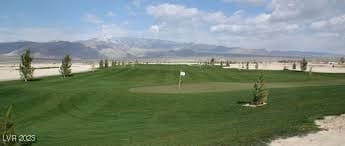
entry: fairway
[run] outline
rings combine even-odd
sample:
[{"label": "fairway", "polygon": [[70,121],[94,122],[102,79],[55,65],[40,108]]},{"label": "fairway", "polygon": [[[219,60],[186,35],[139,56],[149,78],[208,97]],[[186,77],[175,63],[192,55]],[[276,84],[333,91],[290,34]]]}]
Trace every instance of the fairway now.
[{"label": "fairway", "polygon": [[[266,71],[222,69],[217,67],[202,68],[198,66],[176,65],[138,65],[134,66],[117,67],[89,72],[75,74],[71,77],[64,79],[60,76],[45,77],[31,82],[15,81],[0,82],[0,112],[4,113],[8,105],[13,105],[13,119],[16,123],[16,134],[35,134],[38,138],[36,145],[58,145],[179,145],[265,145],[272,140],[277,138],[303,134],[314,131],[319,130],[314,124],[314,120],[327,115],[334,115],[345,113],[345,74],[327,74],[315,73],[310,77],[308,73],[288,71]],[[253,84],[260,74],[264,74],[270,93],[268,104],[259,108],[253,108],[243,107],[240,103],[249,101],[253,98],[252,91]],[[187,72],[180,90],[177,85],[180,69]]]}]

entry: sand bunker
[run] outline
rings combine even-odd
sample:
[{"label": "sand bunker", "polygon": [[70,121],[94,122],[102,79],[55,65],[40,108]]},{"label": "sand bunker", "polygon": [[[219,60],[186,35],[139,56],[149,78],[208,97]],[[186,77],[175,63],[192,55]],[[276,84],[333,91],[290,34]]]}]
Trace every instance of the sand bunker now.
[{"label": "sand bunker", "polygon": [[300,137],[298,136],[292,137],[285,139],[279,139],[275,140],[270,143],[271,146],[341,146],[345,145],[345,113],[344,115],[338,116],[328,116],[326,117],[322,120],[316,120],[315,123],[322,129],[326,129],[315,133],[309,134],[305,136]]}]

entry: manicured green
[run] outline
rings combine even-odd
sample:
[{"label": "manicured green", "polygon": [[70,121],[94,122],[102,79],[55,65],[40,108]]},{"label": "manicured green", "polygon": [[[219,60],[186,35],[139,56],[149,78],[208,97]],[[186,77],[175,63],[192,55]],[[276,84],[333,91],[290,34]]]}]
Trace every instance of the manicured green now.
[{"label": "manicured green", "polygon": [[[13,105],[12,112],[13,118],[16,122],[16,134],[36,134],[38,138],[36,145],[136,145],[216,145],[220,144],[229,145],[263,145],[275,138],[296,135],[318,130],[313,121],[326,115],[334,115],[345,113],[345,74],[322,74],[314,73],[310,77],[308,73],[288,71],[265,71],[221,69],[216,67],[183,66],[165,65],[138,65],[125,67],[117,67],[99,70],[92,72],[75,74],[71,77],[64,79],[60,76],[47,77],[26,83],[22,81],[14,81],[0,82],[0,112],[5,113],[8,106]],[[247,86],[242,89],[187,93],[182,92],[164,93],[145,93],[128,91],[139,87],[166,86],[177,85],[180,70],[184,70],[187,74],[182,85],[195,85],[199,84],[204,87],[211,82],[217,85],[224,83],[226,87],[233,88],[230,84]],[[255,82],[261,73],[265,75],[265,79],[270,92],[267,105],[258,108],[242,107],[243,102],[251,101],[253,97],[252,88],[247,88]]]}]

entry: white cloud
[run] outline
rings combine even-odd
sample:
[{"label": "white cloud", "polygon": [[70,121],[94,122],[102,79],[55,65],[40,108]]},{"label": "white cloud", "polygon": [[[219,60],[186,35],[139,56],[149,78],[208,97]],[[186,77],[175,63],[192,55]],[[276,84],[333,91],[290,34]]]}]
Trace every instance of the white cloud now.
[{"label": "white cloud", "polygon": [[97,37],[107,39],[114,37],[121,37],[126,36],[128,35],[128,31],[125,29],[116,24],[102,24],[100,27],[100,32],[102,32],[98,35],[102,35]]},{"label": "white cloud", "polygon": [[[327,49],[332,48],[336,50],[345,52],[345,46],[338,42],[345,42],[345,34],[335,33],[340,31],[345,32],[344,25],[345,19],[345,10],[339,9],[337,5],[345,3],[345,1],[329,0],[330,3],[320,0],[307,0],[303,1],[291,0],[281,1],[283,0],[273,0],[267,7],[267,11],[254,15],[245,13],[245,10],[239,10],[231,14],[225,14],[221,11],[209,12],[198,9],[199,8],[188,7],[181,5],[165,3],[166,4],[155,5],[147,7],[147,13],[155,18],[155,23],[149,28],[149,32],[153,33],[155,37],[163,39],[177,40],[206,43],[211,43],[219,45],[236,46],[255,48],[280,49],[302,49],[312,51],[312,49]],[[164,27],[158,25],[165,23]]]},{"label": "white cloud", "polygon": [[244,4],[248,4],[255,5],[262,4],[266,2],[266,0],[222,0],[223,2],[228,3],[233,3]]},{"label": "white cloud", "polygon": [[106,14],[106,16],[113,17],[111,16],[115,16],[115,13],[111,11],[108,11]]},{"label": "white cloud", "polygon": [[150,32],[157,33],[159,33],[160,29],[161,28],[157,25],[152,25],[150,28]]},{"label": "white cloud", "polygon": [[104,22],[101,18],[96,15],[88,13],[84,15],[83,20],[86,22],[94,24],[100,24]]},{"label": "white cloud", "polygon": [[164,19],[164,17],[175,18],[190,18],[194,16],[197,16],[199,13],[198,9],[194,8],[187,8],[181,5],[176,5],[167,3],[156,6],[151,6],[147,7],[147,12],[155,17],[159,19]]},{"label": "white cloud", "polygon": [[313,31],[318,32],[338,33],[339,33],[345,36],[345,14],[342,15],[336,16],[335,16],[325,20],[316,21],[310,24],[310,27]]},{"label": "white cloud", "polygon": [[269,5],[269,7],[272,12],[272,20],[275,21],[291,21],[308,22],[312,21],[316,19],[322,19],[334,16],[334,15],[338,15],[344,12],[345,12],[345,10],[343,6],[345,5],[345,0],[272,0],[272,1]]},{"label": "white cloud", "polygon": [[33,41],[42,42],[56,40],[63,40],[70,41],[86,39],[94,37],[93,33],[88,32],[88,30],[78,29],[73,28],[53,27],[34,27],[18,28],[6,27],[2,27],[0,30],[0,42],[18,41],[20,40]]}]

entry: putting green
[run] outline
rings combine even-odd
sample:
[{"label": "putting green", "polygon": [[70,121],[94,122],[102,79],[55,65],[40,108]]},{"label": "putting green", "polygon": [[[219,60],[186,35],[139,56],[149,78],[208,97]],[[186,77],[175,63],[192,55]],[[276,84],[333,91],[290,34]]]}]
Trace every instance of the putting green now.
[{"label": "putting green", "polygon": [[[197,93],[218,92],[235,91],[252,89],[253,87],[253,83],[247,83],[225,82],[205,82],[203,83],[194,83],[182,84],[180,89],[177,85],[168,85],[154,86],[150,86],[138,87],[129,89],[130,92],[141,93],[166,93],[170,94],[187,93]],[[320,81],[298,82],[279,82],[267,83],[268,88],[291,88],[295,87],[312,86],[318,86],[339,85],[343,85],[345,84],[345,80],[332,80],[328,81]]]}]

